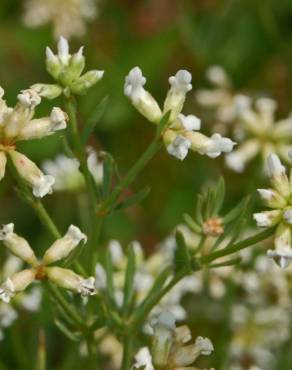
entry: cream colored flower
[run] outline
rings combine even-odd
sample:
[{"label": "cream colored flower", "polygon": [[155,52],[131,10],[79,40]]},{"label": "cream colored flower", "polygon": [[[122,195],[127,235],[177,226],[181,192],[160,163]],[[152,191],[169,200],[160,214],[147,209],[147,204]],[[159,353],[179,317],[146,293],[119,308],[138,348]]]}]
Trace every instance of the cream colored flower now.
[{"label": "cream colored flower", "polygon": [[45,0],[47,1],[39,0],[26,0],[25,3],[24,23],[29,27],[35,28],[48,23],[52,24],[54,36],[57,38],[62,35],[68,38],[72,36],[82,36],[86,30],[86,22],[91,21],[96,17],[97,13],[97,7],[96,9],[97,0]]},{"label": "cream colored flower", "polygon": [[7,248],[15,255],[30,265],[30,268],[17,272],[7,278],[5,282],[0,287],[0,299],[7,303],[18,293],[24,291],[34,280],[44,280],[48,279],[57,285],[68,290],[79,293],[83,296],[92,295],[96,293],[95,286],[95,279],[91,277],[87,279],[77,274],[71,270],[51,265],[68,256],[79,244],[82,241],[86,243],[87,237],[75,226],[71,225],[68,229],[67,233],[61,238],[55,241],[49,249],[45,253],[40,263],[26,240],[14,233],[14,224],[3,225],[0,231],[0,239]]},{"label": "cream colored flower", "polygon": [[259,98],[255,104],[255,109],[253,109],[249,106],[238,111],[239,128],[242,130],[241,137],[238,147],[231,153],[226,156],[226,165],[237,172],[242,172],[248,163],[257,156],[260,155],[264,162],[270,153],[276,153],[281,158],[286,161],[288,160],[288,151],[291,147],[292,131],[292,118],[290,115],[287,119],[275,120],[275,113],[277,105],[274,100],[266,98]]},{"label": "cream colored flower", "polygon": [[237,117],[238,110],[246,108],[250,105],[250,100],[247,96],[236,94],[234,93],[232,83],[229,77],[223,68],[219,66],[215,65],[208,68],[207,73],[207,80],[211,83],[212,87],[211,89],[201,89],[196,92],[196,98],[199,104],[204,107],[213,109],[215,113],[215,117],[219,122],[226,123],[234,122]]},{"label": "cream colored flower", "polygon": [[167,370],[181,370],[194,369],[191,365],[196,361],[199,356],[204,355],[210,355],[214,350],[213,345],[208,338],[197,337],[194,343],[190,344],[192,337],[189,328],[186,326],[175,327],[175,318],[168,312],[164,312],[159,315],[153,327],[152,346],[150,351],[146,348],[140,349],[135,358],[136,362],[133,369],[143,369],[143,365],[147,369],[151,370],[155,368],[159,368]]},{"label": "cream colored flower", "polygon": [[[269,227],[277,225],[277,228],[275,234],[275,250],[268,250],[268,256],[275,259],[276,262],[283,268],[287,267],[292,262],[292,225],[291,180],[288,179],[285,168],[276,154],[271,154],[268,158],[267,162],[269,175],[272,187],[271,189],[257,189],[265,205],[273,210],[253,214],[258,226],[259,227]],[[290,172],[290,179],[292,175]]]},{"label": "cream colored flower", "polygon": [[41,98],[33,89],[23,90],[18,96],[18,102],[14,108],[10,108],[2,98],[4,93],[2,88],[0,98],[0,181],[4,176],[8,156],[13,163],[19,175],[32,187],[33,193],[36,197],[42,197],[51,192],[54,181],[54,177],[44,175],[32,161],[22,154],[16,151],[16,143],[19,141],[41,138],[52,134],[57,131],[66,128],[67,115],[59,108],[53,108],[50,116],[37,119],[33,118],[35,113],[35,107],[41,102]]},{"label": "cream colored flower", "polygon": [[167,112],[170,112],[170,124],[163,134],[163,139],[168,153],[173,156],[181,160],[185,158],[190,150],[207,155],[212,158],[219,156],[223,152],[231,152],[235,143],[228,138],[223,137],[219,134],[215,134],[210,138],[198,132],[201,126],[200,119],[193,115],[184,116],[181,112],[183,108],[187,93],[192,89],[192,76],[187,70],[180,70],[173,76],[169,77],[170,88],[165,99],[163,109],[160,108],[159,105],[153,97],[144,87],[146,80],[139,67],[135,67],[130,71],[125,80],[124,91],[125,95],[128,96],[135,108],[152,123],[157,124]]},{"label": "cream colored flower", "polygon": [[[66,190],[75,191],[83,188],[85,184],[83,176],[79,169],[80,164],[78,160],[74,158],[70,158],[62,154],[57,156],[54,160],[46,160],[43,164],[43,170],[45,174],[54,177],[55,181],[53,185],[54,191],[62,191]],[[87,160],[87,164],[90,171],[93,177],[97,184],[101,184],[103,179],[103,163],[99,154],[90,148]]]}]

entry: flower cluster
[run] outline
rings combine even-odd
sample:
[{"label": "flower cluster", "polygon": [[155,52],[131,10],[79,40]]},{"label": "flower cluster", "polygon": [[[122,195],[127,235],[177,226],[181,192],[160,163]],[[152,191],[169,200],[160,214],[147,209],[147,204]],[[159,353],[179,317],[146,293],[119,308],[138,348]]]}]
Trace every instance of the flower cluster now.
[{"label": "flower cluster", "polygon": [[[49,175],[54,177],[55,181],[52,188],[56,191],[73,191],[78,190],[84,187],[84,178],[82,174],[79,169],[80,163],[76,158],[70,158],[60,153],[54,160],[48,160],[43,163],[43,169],[45,174]],[[87,160],[87,165],[93,177],[97,184],[101,184],[103,179],[103,164],[99,156],[95,151],[90,149]]]},{"label": "flower cluster", "polygon": [[243,108],[249,105],[250,99],[246,96],[239,94],[235,94],[233,91],[232,84],[231,80],[223,68],[219,66],[215,65],[208,68],[207,73],[207,78],[210,83],[215,87],[211,89],[201,89],[197,90],[196,94],[196,98],[199,104],[204,107],[214,109],[215,119],[222,123],[232,123],[237,117],[238,109]]},{"label": "flower cluster", "polygon": [[44,1],[40,0],[26,0],[25,3],[24,23],[29,27],[34,28],[51,22],[53,26],[53,31],[55,38],[63,35],[67,37],[76,36],[82,36],[85,32],[86,28],[85,22],[92,20],[95,18],[97,12],[96,7],[96,0],[48,0]]},{"label": "flower cluster", "polygon": [[83,55],[83,46],[75,54],[70,54],[68,41],[62,36],[61,36],[58,42],[58,53],[54,54],[52,50],[48,47],[46,49],[46,65],[48,73],[57,81],[57,84],[42,84],[40,83],[32,85],[32,88],[41,96],[49,99],[53,99],[59,96],[63,93],[67,96],[74,94],[84,94],[89,88],[95,84],[102,78],[104,71],[96,70],[92,70],[87,72],[82,75],[82,73],[85,67],[85,58]]},{"label": "flower cluster", "polygon": [[198,131],[201,127],[201,123],[200,119],[193,115],[185,115],[181,113],[186,98],[186,94],[192,89],[192,76],[187,70],[180,70],[168,79],[171,86],[164,102],[163,110],[161,110],[158,104],[151,94],[144,88],[146,80],[139,67],[135,67],[129,73],[125,81],[124,92],[130,99],[135,108],[152,123],[158,124],[164,115],[170,111],[169,125],[163,134],[163,139],[168,152],[170,154],[181,160],[187,156],[189,150],[195,151],[201,154],[205,154],[212,158],[219,156],[223,152],[231,152],[235,143],[228,138],[223,137],[219,134],[214,134],[209,138]]},{"label": "flower cluster", "polygon": [[61,238],[55,241],[49,249],[45,253],[41,261],[38,261],[32,249],[26,240],[14,233],[14,224],[3,225],[0,231],[0,239],[9,250],[15,255],[31,266],[30,268],[22,270],[7,278],[5,282],[0,287],[0,299],[5,302],[9,302],[14,295],[25,290],[34,280],[48,280],[61,287],[68,290],[79,293],[83,296],[92,295],[96,293],[94,284],[96,280],[92,277],[86,279],[69,269],[51,265],[67,257],[78,245],[82,241],[86,242],[86,236],[75,226],[71,225],[65,235]]},{"label": "flower cluster", "polygon": [[268,227],[277,226],[275,234],[275,250],[268,250],[268,256],[275,259],[276,262],[283,268],[287,267],[291,262],[292,258],[292,247],[291,249],[292,236],[291,232],[292,218],[291,189],[291,185],[286,173],[286,171],[279,158],[276,154],[271,154],[267,160],[269,175],[272,187],[269,189],[257,189],[265,205],[273,210],[254,213],[254,219],[256,220],[258,227]]},{"label": "flower cluster", "polygon": [[41,102],[41,98],[33,89],[23,90],[18,96],[18,102],[14,108],[8,107],[6,103],[3,99],[4,91],[0,87],[0,180],[4,177],[7,159],[8,156],[13,163],[18,173],[33,189],[33,194],[37,197],[42,197],[51,192],[54,181],[54,177],[44,175],[35,164],[24,155],[16,151],[16,142],[24,140],[28,140],[45,137],[55,132],[66,128],[67,115],[61,109],[56,107],[52,109],[50,116],[41,118],[34,118],[35,108]]},{"label": "flower cluster", "polygon": [[240,142],[236,150],[226,156],[226,164],[235,171],[242,172],[245,168],[248,162],[260,154],[264,163],[269,154],[276,153],[284,160],[288,160],[287,152],[291,148],[292,128],[292,116],[275,122],[275,112],[277,105],[274,100],[267,98],[258,98],[255,103],[255,109],[252,109],[251,104],[245,106],[238,110],[238,133],[237,137]]},{"label": "flower cluster", "polygon": [[190,344],[192,338],[190,330],[187,326],[182,326],[176,327],[173,315],[168,312],[162,312],[153,325],[152,346],[151,351],[146,347],[140,349],[136,356],[136,362],[134,366],[134,370],[142,369],[153,370],[157,368],[165,370],[175,369],[173,370],[194,369],[191,365],[195,362],[200,355],[210,355],[214,349],[211,341],[207,338],[197,337],[194,343]]}]

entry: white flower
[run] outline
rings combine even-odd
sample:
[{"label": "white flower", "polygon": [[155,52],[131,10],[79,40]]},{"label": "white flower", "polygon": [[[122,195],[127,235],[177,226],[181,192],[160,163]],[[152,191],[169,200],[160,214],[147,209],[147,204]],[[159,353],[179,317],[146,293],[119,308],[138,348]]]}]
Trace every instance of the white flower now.
[{"label": "white flower", "polygon": [[239,145],[231,155],[227,156],[226,163],[228,166],[238,172],[242,172],[248,163],[255,157],[260,154],[265,163],[267,157],[272,154],[267,164],[269,176],[271,176],[271,172],[280,174],[282,169],[279,159],[275,153],[288,162],[288,151],[291,146],[292,130],[291,125],[292,121],[291,117],[276,121],[275,116],[276,103],[271,99],[265,98],[261,98],[255,101],[255,110],[246,102],[237,103],[236,115],[237,119],[235,134],[240,131],[240,137],[238,136]]},{"label": "white flower", "polygon": [[95,295],[96,293],[95,282],[95,278],[93,277],[89,277],[88,279],[84,279],[80,284],[78,291],[83,297],[88,296]]},{"label": "white flower", "polygon": [[177,94],[182,93],[186,93],[192,89],[192,85],[191,83],[192,79],[192,75],[186,70],[180,70],[175,74],[177,75],[169,77],[169,82],[171,86],[171,90],[172,92]]},{"label": "white flower", "polygon": [[281,215],[280,211],[276,210],[272,210],[274,211],[267,211],[253,214],[253,217],[257,223],[257,226],[260,227],[270,227],[274,225],[280,220],[281,216]]},{"label": "white flower", "polygon": [[144,347],[140,349],[135,356],[135,360],[134,369],[137,368],[141,368],[145,370],[154,370],[154,368],[152,362],[152,357],[148,348],[146,347]]},{"label": "white flower", "polygon": [[44,24],[51,23],[52,25],[54,35],[56,38],[62,35],[67,37],[78,36],[82,36],[86,30],[86,22],[94,19],[97,15],[96,0],[61,0],[63,1],[55,0],[48,0],[44,1],[34,0],[25,0],[25,11],[23,17],[25,25],[32,28],[38,27]]},{"label": "white flower", "polygon": [[11,299],[15,294],[15,288],[13,282],[8,278],[5,283],[3,283],[0,287],[0,298],[3,302],[8,303],[9,303]]},{"label": "white flower", "polygon": [[197,117],[193,115],[188,115],[186,116],[182,114],[179,114],[178,116],[178,120],[185,130],[189,131],[200,130],[201,126],[201,120]]},{"label": "white flower", "polygon": [[51,115],[50,117],[55,125],[54,127],[54,131],[61,130],[66,128],[66,122],[68,119],[68,118],[67,114],[57,107],[54,107],[51,113]]},{"label": "white flower", "polygon": [[77,94],[82,94],[89,88],[98,82],[103,77],[104,71],[93,70],[89,71],[82,75],[82,73],[85,67],[85,58],[83,55],[83,46],[74,54],[70,54],[68,41],[62,35],[57,43],[58,53],[55,55],[49,47],[46,48],[46,65],[48,73],[59,83],[52,92],[52,86],[38,84],[35,88],[43,92],[43,96],[50,98],[56,94],[58,96],[60,89],[68,97],[70,93]]},{"label": "white flower", "polygon": [[48,248],[43,257],[43,262],[47,265],[58,261],[68,256],[79,244],[82,240],[85,244],[87,242],[87,238],[85,234],[83,234],[77,226],[71,225],[68,229],[64,237],[59,239],[55,241],[49,249]]},{"label": "white flower", "polygon": [[1,239],[6,247],[13,253],[26,262],[33,268],[23,270],[12,274],[0,288],[0,298],[5,302],[10,300],[16,293],[24,290],[35,280],[41,280],[48,279],[63,288],[79,293],[83,296],[96,294],[95,284],[95,280],[92,276],[87,279],[77,274],[71,270],[59,267],[48,267],[48,265],[65,258],[74,250],[81,241],[86,242],[86,236],[75,226],[71,225],[63,238],[56,240],[44,255],[42,261],[38,262],[33,251],[26,240],[13,232],[13,223],[3,227],[0,231]]},{"label": "white flower", "polygon": [[179,135],[175,137],[175,138],[167,147],[167,152],[171,155],[181,160],[185,159],[191,146],[191,142],[183,136],[181,135]]},{"label": "white flower", "polygon": [[226,152],[227,153],[232,151],[234,146],[236,143],[231,140],[231,139],[223,137],[219,134],[213,134],[209,140],[209,141],[204,149],[203,147],[200,152],[203,154],[207,154],[209,157],[214,158],[218,157],[222,152]]},{"label": "white flower", "polygon": [[4,177],[8,155],[10,157],[18,173],[33,189],[33,194],[37,197],[42,197],[52,192],[52,186],[54,179],[50,176],[45,176],[32,161],[22,154],[16,151],[16,142],[23,140],[27,140],[44,137],[52,134],[57,130],[65,128],[67,116],[58,108],[54,108],[50,116],[36,119],[33,119],[35,106],[40,103],[41,99],[35,90],[29,89],[21,92],[18,96],[19,101],[14,108],[7,107],[6,102],[0,98],[0,180]]},{"label": "white flower", "polygon": [[20,103],[24,106],[29,108],[33,108],[40,104],[41,102],[41,98],[34,89],[28,89],[27,90],[23,90],[19,93],[17,97]]},{"label": "white flower", "polygon": [[144,86],[146,82],[146,78],[144,77],[140,68],[138,67],[134,67],[129,73],[126,77],[125,81],[124,90],[125,95],[130,98],[133,102],[137,102],[143,97],[145,93]]},{"label": "white flower", "polygon": [[138,67],[134,67],[129,73],[126,77],[125,81],[124,90],[125,95],[130,98],[132,103],[140,113],[146,117],[150,122],[158,123],[162,116],[162,113],[157,102],[156,101],[149,92],[145,90],[143,86],[145,85],[146,79],[143,75],[141,69]]},{"label": "white flower", "polygon": [[[79,161],[75,158],[70,158],[60,153],[54,160],[48,160],[43,163],[43,169],[45,173],[56,178],[52,188],[56,191],[61,191],[68,190],[73,191],[78,190],[83,188],[85,183],[84,178],[82,174],[79,169],[80,165]],[[87,162],[88,168],[97,184],[101,184],[103,177],[103,163],[100,159],[100,157],[94,150],[90,149],[88,155]]]}]

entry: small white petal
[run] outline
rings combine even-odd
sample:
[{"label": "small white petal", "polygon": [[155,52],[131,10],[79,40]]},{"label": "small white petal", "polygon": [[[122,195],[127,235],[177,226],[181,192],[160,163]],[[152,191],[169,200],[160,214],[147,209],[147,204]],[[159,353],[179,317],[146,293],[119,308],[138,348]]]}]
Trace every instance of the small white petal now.
[{"label": "small white petal", "polygon": [[191,73],[186,70],[180,70],[175,74],[177,75],[169,77],[169,82],[171,86],[171,90],[176,93],[186,93],[192,89],[192,83],[191,85],[192,77]]},{"label": "small white petal", "polygon": [[230,152],[233,150],[233,146],[237,144],[230,139],[225,137],[223,137],[219,134],[213,134],[210,139],[209,145],[206,149],[206,153],[209,157],[214,158],[218,157],[222,152]]},{"label": "small white petal", "polygon": [[15,294],[15,288],[13,283],[9,277],[0,287],[0,298],[3,302],[8,303],[9,303],[11,299]]},{"label": "small white petal", "polygon": [[67,39],[65,39],[62,35],[59,39],[58,44],[58,54],[63,63],[67,63],[69,59],[69,45]]},{"label": "small white petal", "polygon": [[52,187],[55,181],[54,177],[49,175],[43,175],[36,179],[35,180],[33,186],[33,193],[35,197],[39,197],[41,198],[48,194],[51,194],[53,190],[52,191]]},{"label": "small white petal", "polygon": [[178,119],[181,124],[185,130],[189,131],[200,130],[201,126],[201,120],[197,117],[193,115],[188,115],[186,116],[182,114],[178,114]]},{"label": "small white petal", "polygon": [[177,135],[173,141],[167,146],[167,152],[171,155],[177,158],[177,159],[182,160],[186,157],[191,146],[191,141],[187,139],[183,136],[181,135]]},{"label": "small white petal", "polygon": [[14,230],[14,224],[12,223],[8,223],[10,224],[3,225],[1,226],[0,231],[0,240],[3,241],[7,238],[12,234],[13,234]]}]

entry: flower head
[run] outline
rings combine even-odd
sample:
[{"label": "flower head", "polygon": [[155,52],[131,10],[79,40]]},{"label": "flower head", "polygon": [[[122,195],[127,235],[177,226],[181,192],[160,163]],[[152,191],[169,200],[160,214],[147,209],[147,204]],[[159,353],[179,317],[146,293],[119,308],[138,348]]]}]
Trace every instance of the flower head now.
[{"label": "flower head", "polygon": [[82,36],[86,30],[86,21],[91,21],[97,16],[96,1],[94,0],[48,0],[44,1],[34,0],[25,0],[25,10],[23,18],[25,25],[32,28],[38,27],[44,24],[51,23],[53,28],[53,33],[56,38],[62,35],[66,36],[67,38],[73,36]]},{"label": "flower head", "polygon": [[168,153],[182,161],[187,155],[189,150],[197,151],[201,154],[206,154],[210,157],[215,158],[223,152],[230,152],[235,144],[233,141],[218,134],[214,135],[210,138],[202,134],[197,132],[201,127],[201,123],[200,119],[193,115],[185,115],[181,113],[183,108],[187,93],[192,89],[192,75],[187,70],[180,70],[173,76],[169,78],[170,87],[164,102],[163,109],[160,109],[159,105],[153,97],[144,87],[146,80],[139,67],[135,67],[130,71],[125,80],[124,91],[125,95],[129,97],[136,109],[152,123],[157,124],[167,112],[170,112],[168,127],[163,134],[163,139]]},{"label": "flower head", "polygon": [[[43,170],[46,175],[52,176],[55,180],[53,187],[54,191],[62,191],[66,190],[75,191],[79,190],[83,188],[85,184],[84,178],[82,174],[79,169],[80,165],[79,161],[75,158],[70,158],[60,153],[54,160],[46,160],[43,164]],[[88,154],[87,161],[88,168],[92,175],[97,185],[101,184],[103,177],[103,163],[100,154],[95,152],[94,150],[90,149]]]},{"label": "flower head", "polygon": [[266,98],[261,98],[255,101],[254,109],[249,105],[237,110],[238,121],[237,128],[241,130],[240,138],[238,138],[239,144],[235,151],[226,156],[226,164],[232,169],[238,172],[242,172],[250,161],[257,156],[260,155],[265,162],[270,153],[275,153],[284,160],[288,162],[288,151],[291,147],[290,143],[292,136],[292,117],[279,120],[275,120],[275,113],[277,106],[274,100]]},{"label": "flower head", "polygon": [[268,171],[272,187],[271,189],[258,189],[259,194],[266,206],[272,209],[272,210],[253,214],[258,226],[259,227],[266,227],[277,226],[275,234],[275,250],[268,250],[268,256],[272,258],[283,268],[287,267],[292,262],[292,217],[291,188],[290,183],[286,174],[286,170],[279,158],[276,154],[271,154],[267,161]]},{"label": "flower head", "polygon": [[207,338],[197,337],[194,343],[189,344],[192,338],[189,328],[186,326],[175,327],[175,318],[168,312],[162,312],[153,325],[152,347],[150,352],[147,347],[140,349],[135,358],[136,362],[133,369],[142,369],[143,365],[147,369],[151,370],[155,368],[176,369],[193,369],[192,365],[200,355],[210,355],[214,349],[211,341]]},{"label": "flower head", "polygon": [[87,237],[75,226],[71,225],[68,229],[67,233],[61,238],[55,241],[49,249],[45,253],[41,261],[39,262],[27,241],[23,238],[14,233],[14,224],[3,225],[0,231],[0,239],[7,248],[15,255],[30,265],[32,267],[12,274],[0,287],[0,299],[5,302],[9,302],[12,297],[17,293],[22,291],[35,280],[43,280],[48,279],[60,287],[67,289],[80,294],[84,296],[96,294],[95,283],[94,277],[84,278],[77,274],[72,270],[50,265],[69,256],[74,249],[79,245],[81,241],[86,243]]},{"label": "flower head", "polygon": [[0,98],[0,180],[4,177],[7,160],[9,156],[19,175],[32,187],[33,193],[36,197],[42,197],[51,192],[54,181],[54,177],[44,175],[34,163],[25,156],[16,150],[16,145],[18,141],[28,140],[45,137],[54,133],[59,130],[66,128],[67,115],[59,108],[55,107],[52,110],[50,116],[41,118],[33,118],[35,113],[35,108],[41,101],[40,96],[32,89],[22,90],[18,97],[18,102],[14,108],[10,108],[2,98]]},{"label": "flower head", "polygon": [[67,97],[71,94],[82,94],[86,92],[86,90],[98,82],[103,77],[104,71],[96,70],[92,70],[82,74],[85,67],[85,58],[83,55],[83,46],[74,54],[70,54],[68,40],[61,36],[58,42],[58,51],[56,55],[48,46],[46,49],[46,65],[48,73],[55,79],[57,83],[56,85],[41,84],[36,84],[32,86],[40,95],[49,99],[57,98],[63,92]]}]

